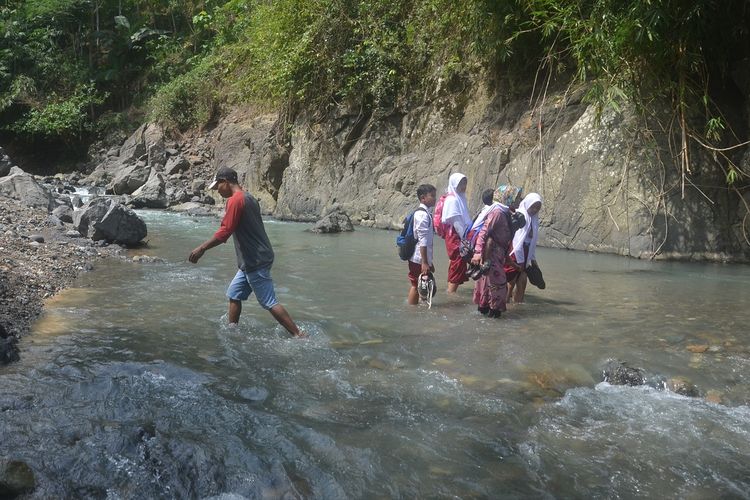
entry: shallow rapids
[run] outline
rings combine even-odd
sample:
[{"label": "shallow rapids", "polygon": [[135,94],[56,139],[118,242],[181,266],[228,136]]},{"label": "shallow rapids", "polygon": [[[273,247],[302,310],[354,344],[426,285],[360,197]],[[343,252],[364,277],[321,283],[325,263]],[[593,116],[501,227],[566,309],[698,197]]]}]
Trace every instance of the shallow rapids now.
[{"label": "shallow rapids", "polygon": [[[443,248],[436,248],[439,291],[431,308],[406,306],[406,265],[396,257],[395,233],[361,228],[351,235],[313,235],[307,225],[269,221],[265,224],[277,257],[272,271],[279,299],[311,339],[293,340],[251,299],[245,304],[239,329],[227,328],[224,291],[236,268],[231,244],[208,251],[197,266],[186,262],[187,254],[217,228],[218,220],[144,211],[149,230],[148,254],[165,260],[157,263],[109,262],[82,276],[76,286],[50,301],[31,335],[22,339],[22,361],[0,369],[0,458],[24,461],[34,472],[37,485],[33,498],[422,498],[585,497],[750,497],[750,268],[744,266],[648,262],[617,257],[540,249],[538,257],[548,286],[544,291],[529,287],[526,305],[512,306],[500,321],[479,316],[466,286],[451,300],[443,292],[447,264]],[[680,380],[698,390],[699,397],[685,397],[660,388],[612,386],[602,381],[602,368],[608,359],[623,360],[662,381]]]}]

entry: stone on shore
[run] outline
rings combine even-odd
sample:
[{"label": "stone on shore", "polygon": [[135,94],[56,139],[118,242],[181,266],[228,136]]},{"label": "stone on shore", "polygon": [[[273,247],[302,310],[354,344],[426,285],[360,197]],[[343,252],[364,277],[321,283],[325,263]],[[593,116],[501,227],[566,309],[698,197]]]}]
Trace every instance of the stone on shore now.
[{"label": "stone on shore", "polygon": [[17,343],[17,339],[9,333],[0,322],[0,366],[15,361],[19,359]]},{"label": "stone on shore", "polygon": [[130,246],[136,245],[147,236],[147,230],[145,222],[132,210],[112,200],[105,198],[95,198],[87,203],[79,210],[74,213],[73,222],[74,226],[82,236],[88,237],[95,241],[104,240],[109,242],[120,243]]},{"label": "stone on shore", "polygon": [[29,207],[42,208],[48,211],[52,210],[55,206],[54,199],[51,193],[37,182],[33,175],[24,172],[16,167],[13,167],[10,175],[0,178],[0,196],[2,196],[16,200]]}]

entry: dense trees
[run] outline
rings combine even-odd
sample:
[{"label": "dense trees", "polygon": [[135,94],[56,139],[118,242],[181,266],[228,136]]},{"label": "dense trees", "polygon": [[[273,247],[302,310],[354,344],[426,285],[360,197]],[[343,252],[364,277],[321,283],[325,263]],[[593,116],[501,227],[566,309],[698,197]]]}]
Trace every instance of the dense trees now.
[{"label": "dense trees", "polygon": [[85,144],[96,130],[101,130],[118,115],[113,114],[141,102],[157,86],[184,72],[189,66],[187,61],[200,50],[200,36],[193,31],[193,12],[201,9],[203,4],[172,0],[10,0],[0,7],[0,124],[3,134],[24,143],[37,143],[74,149]]},{"label": "dense trees", "polygon": [[[479,77],[493,82],[530,82],[538,72],[586,82],[589,99],[600,107],[617,107],[626,99],[647,113],[656,102],[668,102],[674,111],[676,128],[682,130],[681,159],[689,169],[688,142],[718,146],[740,142],[730,134],[729,121],[716,97],[733,90],[732,73],[750,53],[750,13],[745,0],[635,0],[628,2],[613,0],[465,0],[134,0],[9,0],[0,10],[0,116],[3,132],[28,143],[39,139],[73,145],[87,142],[129,109],[143,109],[166,124],[183,129],[208,123],[226,103],[243,102],[292,109],[324,110],[344,102],[374,110],[396,108],[456,94]],[[745,175],[735,164],[728,165],[727,178],[732,182]]]}]

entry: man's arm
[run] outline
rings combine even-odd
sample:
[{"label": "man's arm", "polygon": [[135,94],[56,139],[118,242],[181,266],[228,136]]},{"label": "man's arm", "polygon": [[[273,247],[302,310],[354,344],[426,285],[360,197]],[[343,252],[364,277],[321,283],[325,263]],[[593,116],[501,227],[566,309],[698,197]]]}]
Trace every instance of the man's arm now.
[{"label": "man's arm", "polygon": [[208,240],[192,251],[187,259],[192,263],[197,263],[200,258],[202,257],[206,250],[210,249],[226,242],[220,239],[215,235]]},{"label": "man's arm", "polygon": [[191,263],[196,263],[204,255],[205,251],[226,242],[236,229],[239,223],[244,203],[244,198],[236,198],[232,197],[227,202],[226,212],[219,229],[213,236],[191,252],[188,259]]}]

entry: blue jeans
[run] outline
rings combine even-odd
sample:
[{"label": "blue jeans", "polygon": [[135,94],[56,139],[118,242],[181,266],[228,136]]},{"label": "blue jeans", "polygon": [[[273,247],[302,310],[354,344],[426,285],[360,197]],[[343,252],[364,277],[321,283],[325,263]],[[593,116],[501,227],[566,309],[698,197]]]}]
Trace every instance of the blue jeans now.
[{"label": "blue jeans", "polygon": [[251,293],[255,292],[256,298],[261,307],[267,310],[278,304],[275,294],[273,283],[270,272],[270,265],[250,272],[239,270],[231,282],[227,290],[226,294],[229,299],[243,301],[248,299]]}]

